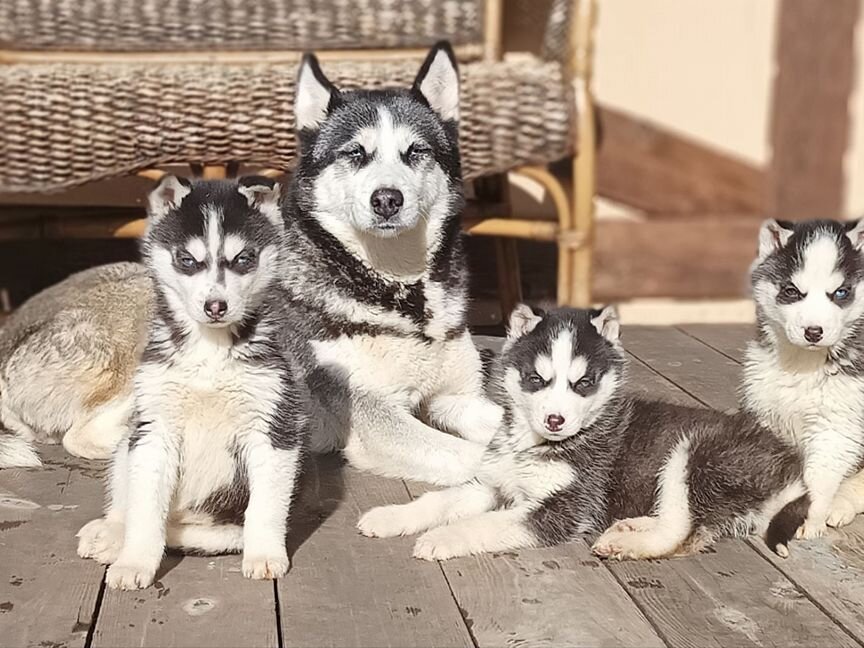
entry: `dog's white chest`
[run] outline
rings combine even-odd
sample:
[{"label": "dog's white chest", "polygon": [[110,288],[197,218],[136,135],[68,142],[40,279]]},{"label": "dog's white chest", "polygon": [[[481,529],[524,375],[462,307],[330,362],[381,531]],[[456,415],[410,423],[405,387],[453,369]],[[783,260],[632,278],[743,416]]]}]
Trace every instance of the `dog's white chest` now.
[{"label": "dog's white chest", "polygon": [[759,348],[751,348],[748,352],[748,362],[745,370],[744,397],[748,408],[759,416],[763,424],[797,443],[806,445],[820,430],[824,432],[835,426],[830,421],[835,420],[844,427],[858,425],[864,411],[864,385],[861,380],[837,372],[829,365],[796,367],[780,365],[770,351]]},{"label": "dog's white chest", "polygon": [[272,413],[274,398],[269,396],[280,389],[279,378],[273,371],[257,370],[230,357],[224,349],[218,349],[210,356],[191,353],[177,356],[172,364],[144,365],[136,378],[136,397],[143,416],[157,416],[166,433],[180,448],[179,478],[172,509],[184,510],[202,502],[214,492],[231,484],[236,473],[238,460],[249,432],[264,426]]}]

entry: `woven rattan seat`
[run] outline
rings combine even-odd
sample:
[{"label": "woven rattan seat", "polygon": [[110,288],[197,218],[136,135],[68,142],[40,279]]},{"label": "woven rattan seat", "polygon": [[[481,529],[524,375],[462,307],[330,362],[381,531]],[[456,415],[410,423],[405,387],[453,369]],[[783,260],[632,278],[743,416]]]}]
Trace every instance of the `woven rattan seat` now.
[{"label": "woven rattan seat", "polygon": [[[4,104],[4,127],[0,136],[0,149],[4,162],[0,170],[0,191],[50,191],[131,172],[149,166],[192,161],[214,164],[235,160],[266,167],[291,168],[295,153],[292,110],[296,63],[258,65],[208,65],[202,64],[24,65],[1,68],[0,89]],[[460,129],[464,171],[468,178],[503,171],[523,164],[562,159],[571,149],[571,102],[560,64],[527,57],[517,61],[475,62],[462,65],[462,119]],[[409,86],[418,64],[413,62],[329,63],[326,72],[343,87]]]}]

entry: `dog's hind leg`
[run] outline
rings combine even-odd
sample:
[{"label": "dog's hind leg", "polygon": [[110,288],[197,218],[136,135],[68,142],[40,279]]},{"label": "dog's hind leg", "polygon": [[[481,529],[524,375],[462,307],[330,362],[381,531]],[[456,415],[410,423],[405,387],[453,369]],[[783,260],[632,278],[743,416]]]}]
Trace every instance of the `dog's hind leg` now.
[{"label": "dog's hind leg", "polygon": [[355,394],[352,398],[350,430],[344,448],[344,456],[354,467],[388,477],[420,480],[441,485],[454,485],[464,483],[474,477],[485,449],[482,445],[449,435],[424,424],[412,415],[407,406],[387,402],[384,398],[369,394]]},{"label": "dog's hind leg", "polygon": [[357,526],[361,533],[369,537],[389,537],[414,534],[444,524],[448,524],[457,520],[474,516],[490,510],[496,505],[496,491],[473,480],[467,484],[439,491],[432,491],[424,494],[414,501],[406,504],[375,507],[361,517]]},{"label": "dog's hind leg", "polygon": [[112,452],[127,429],[133,408],[133,395],[129,393],[112,399],[92,410],[89,417],[82,421],[75,423],[63,437],[63,446],[70,454],[89,459],[106,459],[110,457]]}]

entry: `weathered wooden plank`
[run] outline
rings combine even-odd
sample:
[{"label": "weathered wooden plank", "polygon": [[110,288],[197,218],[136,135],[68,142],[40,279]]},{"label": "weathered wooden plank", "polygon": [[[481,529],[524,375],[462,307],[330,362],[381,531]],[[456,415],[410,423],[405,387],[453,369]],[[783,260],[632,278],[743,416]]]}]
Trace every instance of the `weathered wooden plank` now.
[{"label": "weathered wooden plank", "polygon": [[736,213],[757,215],[764,213],[766,177],[764,170],[638,118],[604,106],[597,114],[602,130],[597,160],[598,194],[618,202],[649,212],[678,213]]},{"label": "weathered wooden plank", "polygon": [[[277,584],[284,646],[472,646],[471,638],[439,566],[411,558],[412,541],[408,538],[373,540],[360,536],[355,526],[360,514],[375,506],[409,501],[403,482],[380,478],[347,468],[341,471],[332,466],[320,473],[322,502],[326,518],[296,552],[292,572]],[[312,530],[307,528],[300,534],[305,536]]]},{"label": "weathered wooden plank", "polygon": [[836,218],[843,216],[845,180],[844,159],[850,133],[849,101],[856,79],[855,36],[860,11],[860,0],[834,0],[826,12],[826,3],[816,0],[784,0],[779,5],[776,48],[777,73],[774,80],[770,139],[772,154],[768,187],[770,213],[783,218]]},{"label": "weathered wooden plank", "polygon": [[701,299],[746,296],[748,283],[747,270],[755,254],[760,220],[709,212],[683,223],[681,218],[658,216],[642,221],[600,219],[596,224],[593,294],[600,300],[631,299],[635,297],[671,297]]},{"label": "weathered wooden plank", "polygon": [[478,647],[513,646],[663,646],[663,642],[611,575],[591,553],[582,540],[563,546],[455,559],[441,564]]},{"label": "weathered wooden plank", "polygon": [[278,640],[274,584],[270,581],[252,581],[243,577],[240,570],[241,560],[239,556],[204,557],[169,555],[165,558],[153,587],[139,591],[117,591],[106,588],[92,643],[93,648],[124,646],[164,646],[196,648],[200,646],[234,648],[241,646],[278,646]]},{"label": "weathered wooden plank", "polygon": [[628,367],[627,392],[639,398],[651,400],[656,399],[682,405],[700,405],[700,403],[684,392],[668,379],[661,375],[637,358],[631,354]]},{"label": "weathered wooden plank", "polygon": [[100,476],[102,470],[99,464],[69,457],[58,447],[41,446],[40,451],[44,466],[38,469],[0,471],[0,644],[7,646],[44,646],[83,647],[92,621],[103,572],[99,564],[77,558],[75,534],[83,524],[101,513],[103,492]]},{"label": "weathered wooden plank", "polygon": [[650,618],[670,646],[775,646],[785,648],[795,646],[857,646],[856,642],[826,616],[784,576],[761,558],[743,541],[721,540],[712,551],[688,558],[659,561],[627,561],[608,565]]},{"label": "weathered wooden plank", "polygon": [[732,410],[737,408],[736,389],[740,379],[740,365],[734,361],[684,333],[670,327],[637,326],[625,328],[622,338],[625,348],[653,369],[660,373],[688,393],[709,406],[721,410]]},{"label": "weathered wooden plank", "polygon": [[756,330],[755,324],[690,324],[677,327],[684,332],[739,363],[743,363],[747,343],[755,338]]}]

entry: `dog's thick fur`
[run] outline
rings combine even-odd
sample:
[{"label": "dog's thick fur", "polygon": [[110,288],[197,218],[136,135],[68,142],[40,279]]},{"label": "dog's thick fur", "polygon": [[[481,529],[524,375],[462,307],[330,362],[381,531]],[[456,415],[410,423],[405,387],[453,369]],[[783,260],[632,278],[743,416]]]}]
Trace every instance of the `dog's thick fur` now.
[{"label": "dog's thick fur", "polygon": [[146,324],[152,313],[153,295],[149,277],[141,264],[121,263],[80,272],[38,294],[23,304],[0,329],[0,468],[16,466],[38,466],[40,462],[31,442],[62,443],[71,454],[88,458],[107,459],[123,432],[132,407],[132,377],[146,339]]},{"label": "dog's thick fur", "polygon": [[808,538],[822,535],[827,527],[847,524],[864,509],[864,473],[857,473],[864,463],[864,265],[864,221],[852,222],[815,221],[794,223],[769,220],[764,223],[760,233],[758,257],[750,271],[758,321],[758,337],[747,349],[742,399],[744,409],[754,413],[762,423],[801,447],[805,457],[804,477],[812,502],[801,535]]},{"label": "dog's thick fur", "polygon": [[[296,121],[302,151],[286,200],[287,254],[286,286],[304,317],[315,353],[316,369],[309,382],[319,408],[314,418],[321,423],[312,438],[316,450],[342,449],[353,466],[387,476],[418,479],[441,484],[461,483],[474,474],[485,446],[500,421],[500,408],[484,398],[480,357],[469,335],[465,319],[468,287],[460,224],[463,197],[457,137],[458,79],[453,53],[445,43],[432,48],[411,89],[342,92],[327,80],[313,56],[303,62],[297,86]],[[460,436],[448,435],[416,418],[421,412],[431,424]],[[375,202],[383,191],[386,204]]]},{"label": "dog's thick fur", "polygon": [[278,203],[279,186],[264,178],[189,183],[169,176],[150,195],[148,229],[142,244],[143,258],[155,291],[155,312],[149,326],[146,347],[134,377],[134,413],[130,432],[119,444],[112,460],[109,502],[105,517],[91,522],[80,530],[79,555],[110,565],[105,579],[110,588],[134,589],[151,585],[166,545],[193,552],[218,553],[243,551],[242,573],[251,578],[276,578],[286,573],[289,565],[285,542],[287,521],[307,440],[309,401],[302,370],[291,345],[290,301],[281,286],[285,229]]},{"label": "dog's thick fur", "polygon": [[523,305],[512,314],[507,344],[492,373],[494,390],[505,411],[504,422],[488,448],[476,477],[462,486],[426,494],[410,504],[373,508],[357,524],[363,534],[382,537],[427,531],[416,542],[414,556],[426,559],[446,559],[461,555],[561,543],[583,532],[599,532],[614,522],[593,545],[597,556],[620,558],[657,558],[696,552],[722,535],[766,534],[771,548],[785,555],[788,538],[801,520],[788,504],[806,499],[798,451],[745,414],[727,415],[718,412],[630,398],[624,394],[625,355],[618,341],[618,320],[612,308],[596,311],[561,309],[541,317]]},{"label": "dog's thick fur", "polygon": [[[299,72],[295,108],[301,155],[284,204],[286,255],[283,281],[299,317],[295,333],[314,342],[315,357],[303,362],[316,407],[312,446],[319,451],[341,449],[354,466],[389,476],[414,478],[442,484],[461,483],[472,475],[500,419],[500,409],[483,396],[481,360],[468,333],[465,319],[468,285],[459,219],[463,201],[458,145],[458,75],[451,47],[443,43],[432,49],[411,88],[368,91],[340,91],[327,80],[313,55],[305,58]],[[152,296],[144,287],[137,293],[118,282],[111,285],[113,300],[126,300],[122,307],[103,308],[84,294],[76,301],[101,325],[137,332]],[[138,362],[131,336],[70,337],[66,352],[73,358],[85,354],[117,354],[117,376],[131,376]],[[80,375],[60,353],[56,365],[75,376],[85,401],[101,389],[89,375]],[[24,350],[30,368],[45,372],[45,363],[33,350]],[[90,442],[109,447],[120,435],[113,431]],[[63,318],[56,317],[51,326],[68,336]],[[99,278],[113,274],[116,266],[91,271]],[[32,405],[24,405],[19,415],[24,419]],[[74,414],[71,427],[86,419]]]}]

